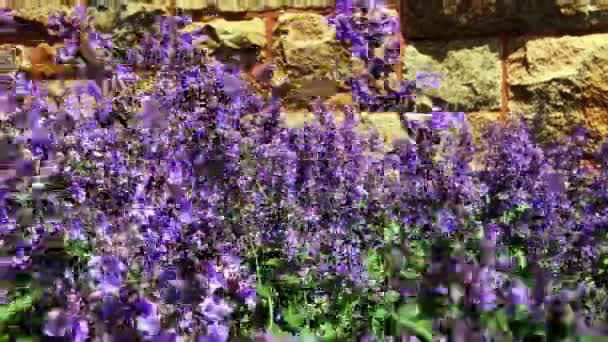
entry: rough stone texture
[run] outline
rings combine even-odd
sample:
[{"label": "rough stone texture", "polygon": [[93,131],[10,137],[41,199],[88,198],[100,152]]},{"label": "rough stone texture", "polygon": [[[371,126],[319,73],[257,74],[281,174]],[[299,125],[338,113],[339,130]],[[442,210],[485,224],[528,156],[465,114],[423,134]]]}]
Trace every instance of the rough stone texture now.
[{"label": "rough stone texture", "polygon": [[176,0],[176,7],[188,10],[197,10],[210,9],[216,7],[218,11],[227,12],[237,12],[258,11],[275,10],[283,8],[330,8],[335,6],[335,0],[209,0],[205,1],[197,0]]},{"label": "rough stone texture", "polygon": [[327,104],[330,109],[336,111],[341,110],[346,107],[352,107],[353,105],[352,92],[347,92],[349,93],[339,93],[330,97],[327,101]]},{"label": "rough stone texture", "polygon": [[109,20],[111,24],[104,22],[103,25],[105,26],[112,25],[112,41],[115,46],[121,48],[132,48],[136,42],[138,34],[142,34],[154,31],[153,27],[159,15],[169,15],[168,7],[134,2],[128,2],[126,9],[120,9],[117,16],[113,16],[112,12],[104,15],[109,15],[112,19],[106,18],[102,20]]},{"label": "rough stone texture", "polygon": [[247,21],[229,21],[222,19],[215,20],[202,25],[213,30],[212,35],[213,39],[209,43],[215,43],[217,48],[222,45],[230,48],[237,49],[244,48],[252,45],[262,48],[266,46],[266,40],[265,25],[263,20],[259,18],[255,18]]},{"label": "rough stone texture", "polygon": [[437,98],[446,104],[443,110],[464,112],[479,111],[492,111],[500,109],[501,89],[501,81],[500,42],[496,40],[462,40],[458,41],[413,42],[406,47],[403,62],[403,78],[409,80],[416,80],[416,73],[426,71],[437,72],[441,74],[440,85],[439,89],[427,88],[418,90],[416,103],[420,105],[429,104],[431,98]]},{"label": "rough stone texture", "polygon": [[114,24],[114,20],[118,12],[115,10],[100,10],[93,8],[89,9],[91,14],[94,18],[95,28],[100,31],[108,33],[113,31]]},{"label": "rough stone texture", "polygon": [[30,59],[31,64],[50,64],[54,63],[55,56],[57,55],[57,47],[48,45],[47,43],[42,43],[37,46],[31,50]]},{"label": "rough stone texture", "polygon": [[[37,23],[44,25],[48,25],[48,19],[49,15],[57,11],[62,11],[71,12],[76,7],[64,6],[59,5],[60,1],[56,3],[58,4],[46,3],[42,6],[28,7],[20,7],[15,9],[14,12],[15,17],[25,21]],[[110,10],[100,10],[96,8],[90,7],[87,10],[89,15],[92,15],[95,19],[95,25],[98,30],[105,32],[110,32],[112,28],[112,22],[114,17],[117,13],[126,18],[138,12],[141,12],[141,6],[146,6],[147,10],[149,10],[154,6],[146,4],[140,4],[130,1],[126,11]]]},{"label": "rough stone texture", "polygon": [[202,49],[215,56],[219,60],[229,64],[237,63],[250,66],[260,61],[264,56],[264,50],[267,44],[265,22],[259,18],[255,18],[250,20],[236,21],[228,21],[224,19],[218,19],[208,22],[195,22],[185,27],[181,32],[202,33],[202,35],[196,35],[195,46]]},{"label": "rough stone texture", "polygon": [[286,5],[287,7],[298,8],[323,8],[334,7],[335,5],[335,0],[286,0]]},{"label": "rough stone texture", "polygon": [[392,142],[396,139],[400,139],[407,138],[407,134],[401,127],[398,114],[396,113],[362,113],[362,124],[368,127],[377,129],[380,136],[384,139],[386,148],[388,150],[392,148]]},{"label": "rough stone texture", "polygon": [[15,49],[15,54],[16,58],[15,60],[17,69],[19,70],[31,66],[31,62],[32,48],[27,46],[12,44],[0,44],[0,49],[4,50],[5,49]]},{"label": "rough stone texture", "polygon": [[152,13],[159,15],[163,14],[168,15],[169,13],[167,6],[150,4],[134,1],[129,1],[125,9],[119,9],[119,20],[124,21],[132,20],[145,14]]},{"label": "rough stone texture", "polygon": [[608,3],[601,0],[583,0],[575,1],[553,0],[480,0],[472,1],[450,0],[431,0],[427,1],[413,0],[400,0],[403,15],[401,19],[403,32],[409,38],[453,37],[458,39],[464,36],[493,35],[505,33],[538,33],[545,32],[562,33],[574,30],[602,29],[608,27]]},{"label": "rough stone texture", "polygon": [[273,50],[277,67],[297,86],[313,79],[345,80],[352,72],[352,56],[345,44],[336,40],[334,29],[329,27],[326,17],[312,13],[285,13],[279,16],[274,32],[274,41]]},{"label": "rough stone texture", "polygon": [[218,9],[221,11],[230,12],[259,11],[286,8],[327,8],[335,6],[335,0],[216,0],[211,2],[217,5]]},{"label": "rough stone texture", "polygon": [[56,6],[52,4],[46,4],[42,6],[30,7],[22,7],[16,8],[14,12],[15,16],[24,20],[40,23],[46,26],[48,23],[48,15],[58,10],[64,10],[69,12],[70,8],[66,6]]},{"label": "rough stone texture", "polygon": [[207,7],[207,5],[206,1],[186,0],[176,0],[175,2],[175,6],[182,9],[189,10],[194,10],[203,9]]},{"label": "rough stone texture", "polygon": [[232,12],[251,11],[258,11],[276,9],[280,8],[286,5],[287,0],[217,0],[217,4],[220,11]]},{"label": "rough stone texture", "polygon": [[[357,128],[357,131],[363,133],[373,127],[377,129],[379,134],[385,141],[387,150],[390,149],[392,140],[396,138],[406,137],[406,134],[400,127],[398,116],[396,113],[370,113],[362,112],[359,117],[360,122]],[[288,111],[283,114],[287,128],[303,128],[305,122],[312,120],[313,117],[311,112],[303,111]],[[340,111],[333,111],[335,122],[339,124],[343,121],[344,117],[343,113]]]},{"label": "rough stone texture", "polygon": [[579,37],[568,36],[557,38],[521,38],[512,43],[508,60],[509,81],[509,109],[513,112],[521,114],[527,120],[535,123],[536,133],[541,140],[554,139],[570,132],[571,125],[582,124],[591,132],[592,138],[589,148],[595,148],[598,141],[608,136],[608,34],[596,34]]},{"label": "rough stone texture", "polygon": [[49,14],[58,9],[66,9],[66,7],[41,6],[34,8],[19,8],[7,13],[0,18],[0,41],[3,43],[9,43],[19,45],[34,46],[41,42],[47,42],[51,43],[60,40],[49,34],[47,27]]}]

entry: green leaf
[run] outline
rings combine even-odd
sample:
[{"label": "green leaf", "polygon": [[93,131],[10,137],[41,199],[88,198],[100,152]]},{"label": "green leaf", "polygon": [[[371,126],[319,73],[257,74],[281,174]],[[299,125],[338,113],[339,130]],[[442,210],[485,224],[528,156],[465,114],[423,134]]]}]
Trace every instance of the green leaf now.
[{"label": "green leaf", "polygon": [[432,333],[432,320],[421,319],[421,313],[417,303],[409,303],[400,306],[397,313],[393,313],[393,318],[397,321],[399,325],[415,334],[418,337],[424,341],[429,342],[433,342]]},{"label": "green leaf", "polygon": [[578,336],[577,338],[577,342],[602,342],[606,340],[607,339],[603,336]]},{"label": "green leaf", "polygon": [[507,316],[504,310],[498,310],[498,312],[496,312],[496,317],[495,317],[497,325],[498,328],[503,332],[509,332],[508,321]]},{"label": "green leaf", "polygon": [[405,318],[410,319],[418,317],[420,313],[420,311],[417,304],[415,303],[406,303],[408,304],[404,304],[399,307],[398,314],[400,318]]},{"label": "green leaf", "polygon": [[31,293],[17,298],[13,301],[8,304],[0,306],[0,322],[4,323],[8,321],[12,318],[19,313],[29,310],[33,306],[34,302],[41,294],[41,290],[36,290]]},{"label": "green leaf", "polygon": [[18,336],[15,341],[18,342],[29,342],[38,341],[38,339],[32,336]]},{"label": "green leaf", "polygon": [[384,274],[383,273],[383,266],[382,261],[379,254],[375,250],[371,249],[368,252],[367,266],[369,275],[374,279],[383,279]]},{"label": "green leaf", "polygon": [[281,282],[286,285],[295,286],[299,285],[303,283],[303,280],[299,277],[292,275],[282,275],[280,278],[280,282]]},{"label": "green leaf", "polygon": [[373,314],[373,317],[381,319],[384,319],[390,315],[390,313],[384,307],[380,307],[376,309]]},{"label": "green leaf", "polygon": [[408,280],[414,280],[418,278],[418,274],[416,271],[412,270],[409,270],[405,271],[401,271],[400,273],[402,277]]},{"label": "green leaf", "polygon": [[259,283],[256,286],[256,294],[258,294],[265,298],[270,298],[272,295],[272,290],[269,286]]},{"label": "green leaf", "polygon": [[371,326],[373,335],[377,337],[382,338],[384,334],[384,324],[383,319],[382,319],[375,317],[372,319]]},{"label": "green leaf", "polygon": [[395,314],[395,318],[399,325],[415,334],[416,336],[426,342],[433,342],[432,327],[432,320],[411,320],[404,318],[398,318]]},{"label": "green leaf", "polygon": [[518,321],[525,321],[529,319],[530,313],[527,306],[523,304],[519,304],[515,306],[515,308],[513,318],[513,320]]},{"label": "green leaf", "polygon": [[279,258],[272,258],[270,259],[265,261],[264,263],[267,267],[268,266],[275,268],[273,267],[278,267],[283,261]]},{"label": "green leaf", "polygon": [[91,257],[91,249],[89,244],[87,241],[75,240],[70,240],[66,238],[64,241],[65,246],[65,250],[68,255],[72,257],[87,259]]},{"label": "green leaf", "polygon": [[276,325],[273,325],[270,329],[271,333],[272,331],[273,336],[280,337],[284,337],[291,336],[290,334],[280,329],[281,328]]},{"label": "green leaf", "polygon": [[309,336],[314,336],[315,334],[310,328],[306,327],[302,329],[300,333],[301,336],[306,336],[311,337]]},{"label": "green leaf", "polygon": [[526,268],[527,264],[527,260],[524,252],[518,249],[514,251],[513,255],[516,260],[516,263],[519,270],[523,270]]},{"label": "green leaf", "polygon": [[487,327],[492,334],[498,332],[509,335],[511,331],[509,327],[508,317],[503,309],[499,309],[491,312],[484,313],[481,315],[481,319],[483,326]]},{"label": "green leaf", "polygon": [[294,308],[295,304],[290,304],[284,312],[284,319],[287,324],[292,328],[302,328],[303,323],[305,323],[306,319],[306,315],[298,310]]},{"label": "green leaf", "polygon": [[302,333],[299,337],[298,341],[303,342],[315,342],[318,340],[310,330],[307,330],[307,333]]},{"label": "green leaf", "polygon": [[323,333],[322,335],[324,340],[333,340],[337,338],[336,330],[334,326],[330,323],[326,322],[322,324],[320,328]]},{"label": "green leaf", "polygon": [[395,237],[399,235],[400,230],[400,226],[399,225],[395,223],[390,223],[389,226],[384,229],[384,237],[385,241],[392,241]]}]

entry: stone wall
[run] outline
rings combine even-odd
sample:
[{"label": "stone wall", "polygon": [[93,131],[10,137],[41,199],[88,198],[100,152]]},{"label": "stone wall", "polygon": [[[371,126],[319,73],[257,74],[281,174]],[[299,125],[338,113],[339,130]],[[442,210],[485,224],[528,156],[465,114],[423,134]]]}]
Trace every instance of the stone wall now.
[{"label": "stone wall", "polygon": [[608,133],[608,1],[604,0],[454,0],[430,1],[402,0],[400,8],[403,32],[407,40],[405,51],[404,70],[406,77],[411,77],[420,69],[426,67],[441,74],[441,87],[437,89],[424,89],[425,95],[439,97],[453,110],[472,112],[512,113],[521,116],[534,125],[538,137],[545,141],[554,140],[569,132],[573,125],[581,124],[587,128],[592,139],[588,149],[593,150]]},{"label": "stone wall", "polygon": [[[476,128],[482,123],[497,120],[512,112],[536,124],[538,136],[546,140],[560,137],[575,124],[582,124],[589,129],[593,139],[590,148],[595,147],[608,131],[608,0],[467,0],[418,1],[402,0],[398,4],[386,6],[395,13],[400,12],[403,35],[399,36],[401,55],[393,77],[421,81],[422,73],[439,75],[439,88],[417,87],[418,112],[430,112],[433,103],[447,111],[463,111]],[[335,33],[327,24],[327,17],[335,12],[335,0],[269,0],[199,1],[173,0],[168,4],[161,1],[129,2],[128,10],[118,13],[125,23],[146,14],[186,12],[192,14],[194,23],[185,30],[205,30],[214,32],[214,38],[197,44],[220,56],[256,67],[273,63],[277,65],[276,78],[287,77],[310,93],[322,93],[331,103],[344,104],[351,102],[350,91],[341,81],[345,74],[357,72],[361,66],[351,55],[349,48],[336,40]],[[389,139],[401,133],[395,113],[375,113],[368,116],[367,122],[378,127]],[[110,18],[115,14],[110,10],[95,13],[99,29],[115,32],[127,45],[130,27],[113,27]],[[44,7],[33,11],[21,10],[21,17],[31,23],[44,23]],[[295,125],[302,123],[307,109],[294,107],[287,115]],[[31,58],[32,43],[22,42],[23,60]],[[313,77],[323,77],[336,82],[321,86],[310,82]],[[50,40],[40,31],[38,36],[27,38],[35,42]],[[295,104],[308,98],[289,98]]]}]

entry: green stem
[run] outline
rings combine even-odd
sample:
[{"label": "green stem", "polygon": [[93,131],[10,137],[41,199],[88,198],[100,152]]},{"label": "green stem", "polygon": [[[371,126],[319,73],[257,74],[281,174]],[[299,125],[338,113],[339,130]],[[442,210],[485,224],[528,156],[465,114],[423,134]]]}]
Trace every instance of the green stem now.
[{"label": "green stem", "polygon": [[[256,267],[256,283],[260,284],[261,286],[261,278],[258,258],[256,249],[252,242],[250,242],[251,248],[254,254],[255,261]],[[271,295],[266,297],[267,300],[269,305],[269,329],[273,329],[273,313],[274,315],[273,308],[273,304],[272,297]]]},{"label": "green stem", "polygon": [[273,305],[272,298],[270,295],[267,299],[269,303],[269,316],[270,314],[269,321],[269,329],[272,330],[274,321],[273,317],[274,317]]}]

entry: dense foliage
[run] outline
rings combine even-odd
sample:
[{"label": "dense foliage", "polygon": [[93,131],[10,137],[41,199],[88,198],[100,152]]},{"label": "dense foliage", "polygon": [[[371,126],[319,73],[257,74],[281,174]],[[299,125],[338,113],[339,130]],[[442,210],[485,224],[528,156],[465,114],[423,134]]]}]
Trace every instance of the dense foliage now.
[{"label": "dense foliage", "polygon": [[[62,336],[78,341],[102,339],[171,341],[179,339],[217,341],[260,335],[309,335],[337,341],[410,335],[426,342],[445,335],[459,341],[564,340],[605,334],[606,313],[608,144],[596,153],[594,169],[579,162],[585,132],[579,131],[554,146],[537,146],[526,125],[516,120],[490,125],[483,133],[487,144],[475,147],[464,118],[435,112],[432,120],[412,124],[419,138],[385,154],[378,132],[357,133],[358,113],[348,110],[341,124],[320,104],[312,120],[299,130],[286,128],[280,114],[280,104],[257,97],[230,68],[203,57],[202,62],[189,58],[177,74],[161,70],[145,83],[126,82],[120,94],[108,100],[95,96],[96,86],[72,88],[58,107],[48,97],[34,96],[3,117],[3,149],[23,156],[11,167],[18,172],[0,198],[0,227],[7,260],[2,273],[12,286],[6,293],[7,304],[0,307],[0,332],[5,340],[15,337]],[[479,168],[471,169],[473,155],[481,155]],[[151,45],[163,43],[163,36],[148,40]]]}]

